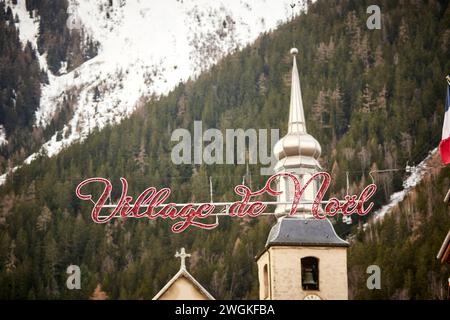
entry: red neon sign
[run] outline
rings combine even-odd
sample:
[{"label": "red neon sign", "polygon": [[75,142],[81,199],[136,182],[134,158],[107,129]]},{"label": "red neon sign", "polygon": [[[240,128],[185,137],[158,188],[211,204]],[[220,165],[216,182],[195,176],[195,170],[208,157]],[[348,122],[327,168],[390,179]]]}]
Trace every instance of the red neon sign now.
[{"label": "red neon sign", "polygon": [[[76,196],[82,200],[95,202],[90,216],[94,222],[101,224],[106,223],[115,217],[128,218],[147,218],[153,220],[157,218],[179,220],[171,226],[171,230],[176,233],[184,232],[190,225],[204,229],[214,229],[219,224],[215,223],[206,223],[198,221],[210,217],[216,206],[212,203],[205,203],[197,205],[189,203],[180,208],[175,207],[175,203],[165,203],[171,193],[171,188],[163,188],[159,190],[153,187],[149,187],[142,192],[132,205],[133,197],[127,195],[128,183],[125,178],[120,178],[122,186],[122,192],[118,202],[108,214],[102,216],[100,213],[104,208],[106,200],[111,196],[112,184],[107,178],[90,178],[81,182],[76,189]],[[268,206],[260,201],[251,201],[252,197],[260,196],[266,193],[271,196],[279,196],[282,192],[273,189],[271,185],[278,177],[286,177],[291,179],[294,185],[294,194],[289,215],[295,214],[301,198],[308,185],[316,179],[323,179],[313,202],[311,213],[316,219],[324,219],[328,216],[335,216],[340,210],[344,216],[356,213],[361,216],[366,215],[374,205],[371,201],[365,209],[365,205],[378,189],[374,183],[369,185],[358,195],[347,195],[344,201],[334,198],[329,199],[322,211],[320,204],[331,183],[331,176],[325,172],[317,172],[303,186],[295,175],[288,173],[280,173],[270,177],[263,188],[254,192],[244,185],[237,185],[233,190],[242,199],[233,203],[229,208],[227,214],[232,217],[259,217]],[[92,194],[82,194],[81,189],[85,186],[94,183],[101,183],[104,187],[103,191],[97,201],[92,200]]]}]

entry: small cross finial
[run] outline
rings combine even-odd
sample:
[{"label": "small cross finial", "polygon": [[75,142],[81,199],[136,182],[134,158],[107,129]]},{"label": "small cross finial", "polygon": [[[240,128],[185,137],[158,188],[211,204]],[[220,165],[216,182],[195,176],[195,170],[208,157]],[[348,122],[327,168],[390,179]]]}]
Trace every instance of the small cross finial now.
[{"label": "small cross finial", "polygon": [[182,269],[186,269],[186,265],[185,262],[186,258],[191,257],[191,254],[187,254],[184,247],[182,248],[181,249],[179,253],[178,250],[174,256],[181,259],[181,264],[180,268]]}]

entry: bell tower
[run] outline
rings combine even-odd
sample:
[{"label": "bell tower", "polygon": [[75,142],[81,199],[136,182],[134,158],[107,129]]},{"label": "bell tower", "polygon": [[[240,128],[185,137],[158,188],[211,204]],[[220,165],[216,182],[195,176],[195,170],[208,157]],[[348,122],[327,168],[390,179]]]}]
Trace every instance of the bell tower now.
[{"label": "bell tower", "polygon": [[[303,195],[295,215],[288,216],[291,206],[287,204],[279,204],[274,211],[278,219],[276,224],[271,229],[263,251],[256,257],[258,268],[258,276],[260,288],[260,299],[265,300],[285,299],[290,300],[313,299],[323,299],[344,300],[348,299],[347,262],[347,251],[348,243],[340,238],[336,233],[329,219],[314,219],[311,214],[311,204],[318,189],[318,182],[307,187]],[[292,48],[293,63],[291,89],[288,132],[274,147],[274,152],[278,161],[275,167],[275,173],[287,172],[297,176],[302,185],[315,173],[321,169],[318,159],[321,153],[321,148],[319,142],[307,132],[302,99],[299,74],[297,68],[296,56],[298,52],[297,48]],[[278,190],[283,192],[278,196],[277,202],[290,203],[293,196],[293,186],[290,180],[282,178],[278,181]]]}]

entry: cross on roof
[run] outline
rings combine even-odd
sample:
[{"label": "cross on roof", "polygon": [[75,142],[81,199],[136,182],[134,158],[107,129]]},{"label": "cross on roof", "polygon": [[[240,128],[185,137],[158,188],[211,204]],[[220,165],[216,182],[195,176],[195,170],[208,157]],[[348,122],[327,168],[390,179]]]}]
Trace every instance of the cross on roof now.
[{"label": "cross on roof", "polygon": [[186,258],[191,257],[191,254],[187,254],[184,247],[182,248],[181,249],[179,253],[178,250],[174,256],[181,259],[181,264],[180,268],[182,269],[186,269],[186,267],[185,262]]}]

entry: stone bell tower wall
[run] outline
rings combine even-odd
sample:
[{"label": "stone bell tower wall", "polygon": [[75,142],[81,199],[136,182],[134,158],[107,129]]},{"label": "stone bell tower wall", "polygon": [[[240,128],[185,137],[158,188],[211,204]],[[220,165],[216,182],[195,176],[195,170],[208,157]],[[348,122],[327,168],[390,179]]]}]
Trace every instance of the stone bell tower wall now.
[{"label": "stone bell tower wall", "polygon": [[[332,300],[348,300],[347,265],[347,247],[313,247],[281,246],[272,246],[266,250],[258,259],[258,271],[260,287],[260,299],[273,299],[300,300],[310,294],[318,295],[321,299]],[[301,281],[301,259],[305,257],[315,257],[319,259],[319,291],[303,291]],[[267,264],[267,273],[263,270]],[[264,285],[268,282],[268,288]],[[269,279],[265,279],[266,275]]]}]

